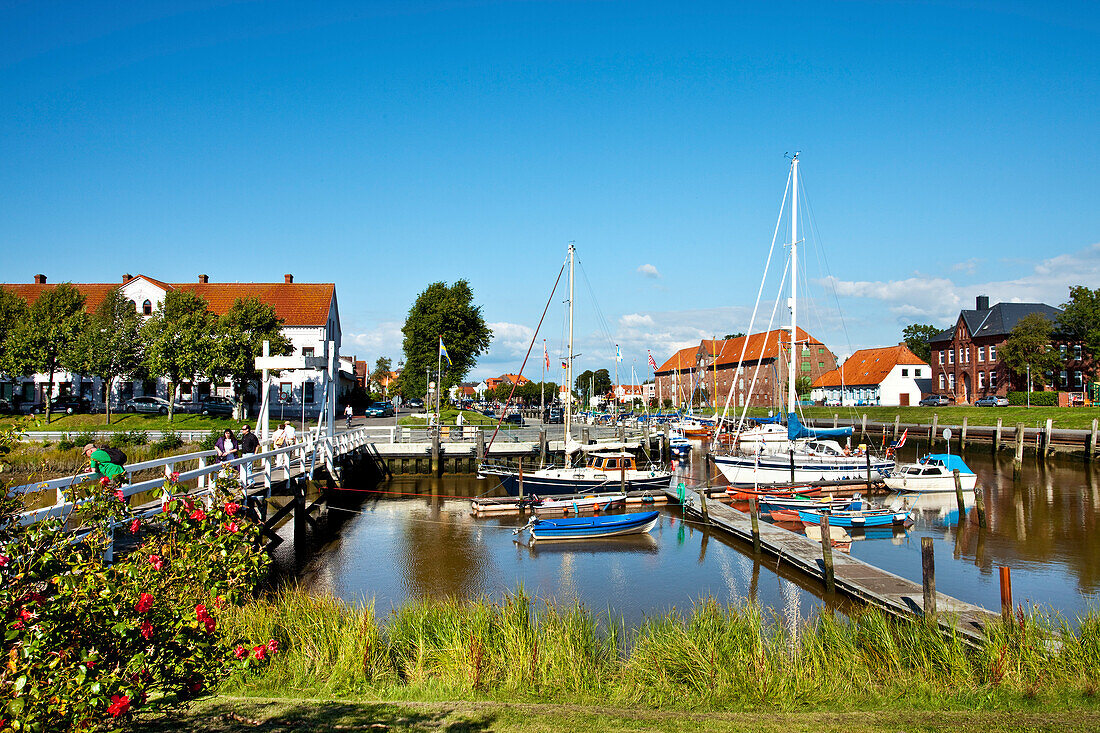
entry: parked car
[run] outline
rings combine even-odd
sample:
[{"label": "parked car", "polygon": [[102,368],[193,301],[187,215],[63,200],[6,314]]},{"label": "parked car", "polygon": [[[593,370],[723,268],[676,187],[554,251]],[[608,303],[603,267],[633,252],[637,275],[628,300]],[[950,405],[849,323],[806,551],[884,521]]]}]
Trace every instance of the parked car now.
[{"label": "parked car", "polygon": [[14,407],[10,401],[6,399],[0,399],[0,414],[11,414],[15,412]]},{"label": "parked car", "polygon": [[989,395],[979,398],[974,402],[974,406],[987,407],[1005,407],[1009,405],[1008,397],[993,395]]},{"label": "parked car", "polygon": [[920,400],[919,405],[924,406],[928,406],[939,407],[946,406],[951,404],[951,400],[947,397],[943,395],[932,394],[927,396]]},{"label": "parked car", "polygon": [[[81,397],[58,397],[51,400],[51,412],[68,414],[85,413],[91,412],[92,408],[91,404],[88,400]],[[47,406],[43,403],[37,402],[35,403],[26,403],[21,406],[21,411],[28,414],[44,414]]]},{"label": "parked car", "polygon": [[[141,413],[168,414],[170,405],[169,401],[155,396],[142,396],[133,398],[122,404],[120,411],[130,413]],[[176,403],[175,411],[181,412],[185,411],[182,404]]]},{"label": "parked car", "polygon": [[225,397],[212,397],[195,403],[187,403],[187,412],[204,415],[232,416],[234,409],[234,403]]},{"label": "parked car", "polygon": [[405,406],[411,409],[424,409],[424,400],[417,398],[413,398],[406,401]]},{"label": "parked car", "polygon": [[392,402],[373,402],[365,410],[366,417],[387,417],[394,416],[395,412]]},{"label": "parked car", "polygon": [[560,424],[564,422],[564,412],[561,408],[555,407],[545,408],[543,416],[543,422],[549,424]]},{"label": "parked car", "polygon": [[510,413],[504,417],[503,423],[512,424],[522,427],[526,424],[521,414],[517,413]]}]

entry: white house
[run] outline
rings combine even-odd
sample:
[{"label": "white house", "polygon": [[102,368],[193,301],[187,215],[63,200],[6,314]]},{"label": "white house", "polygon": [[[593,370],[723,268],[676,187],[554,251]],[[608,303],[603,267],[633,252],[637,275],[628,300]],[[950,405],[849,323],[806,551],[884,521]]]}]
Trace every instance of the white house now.
[{"label": "white house", "polygon": [[[282,332],[293,344],[295,355],[323,356],[327,341],[334,342],[338,364],[341,332],[335,286],[331,283],[295,283],[291,274],[286,274],[282,283],[215,283],[203,274],[193,283],[166,283],[147,276],[125,274],[119,283],[72,283],[86,298],[85,308],[93,312],[114,288],[133,302],[139,314],[149,316],[156,310],[169,290],[188,290],[203,297],[214,314],[223,315],[240,298],[254,297],[271,306],[283,321]],[[322,406],[322,372],[309,369],[284,372],[273,380],[271,398],[272,416],[278,416],[281,409],[287,416],[300,415],[317,416]],[[63,372],[54,375],[54,396],[81,395],[102,409],[107,389],[99,378]],[[151,395],[167,398],[167,380],[160,379],[121,381],[114,388],[114,403],[116,407],[134,396]],[[176,397],[182,401],[200,400],[213,395],[230,396],[232,389],[228,382],[213,382],[203,375],[196,375],[194,379],[181,384]],[[5,392],[24,402],[42,402],[48,387],[48,375],[39,374],[7,383]],[[47,284],[45,275],[36,275],[33,284],[0,284],[32,304],[43,292],[57,285]],[[252,395],[259,407],[258,395]]]},{"label": "white house", "polygon": [[848,406],[869,405],[902,406],[917,404],[921,398],[921,389],[917,380],[925,381],[931,377],[931,367],[914,354],[903,343],[896,346],[855,351],[841,366],[822,375],[812,385],[811,398],[815,401],[823,401],[827,404]]}]

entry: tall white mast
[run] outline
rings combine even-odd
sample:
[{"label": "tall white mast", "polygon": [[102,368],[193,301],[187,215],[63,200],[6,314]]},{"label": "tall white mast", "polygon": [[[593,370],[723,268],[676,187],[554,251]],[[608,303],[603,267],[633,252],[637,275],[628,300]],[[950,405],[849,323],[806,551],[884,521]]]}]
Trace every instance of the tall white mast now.
[{"label": "tall white mast", "polygon": [[573,331],[574,279],[574,243],[570,242],[568,250],[569,260],[569,299],[568,328],[568,358],[566,371],[565,441],[567,456],[569,449],[568,445],[570,438],[570,428],[572,409],[571,391],[572,387],[573,345]]},{"label": "tall white mast", "polygon": [[789,304],[791,315],[791,349],[788,367],[788,399],[787,408],[788,412],[794,412],[796,401],[796,368],[801,361],[797,352],[797,284],[798,264],[797,259],[798,237],[798,152],[792,157],[792,210],[791,214],[792,230],[791,255],[791,294]]}]

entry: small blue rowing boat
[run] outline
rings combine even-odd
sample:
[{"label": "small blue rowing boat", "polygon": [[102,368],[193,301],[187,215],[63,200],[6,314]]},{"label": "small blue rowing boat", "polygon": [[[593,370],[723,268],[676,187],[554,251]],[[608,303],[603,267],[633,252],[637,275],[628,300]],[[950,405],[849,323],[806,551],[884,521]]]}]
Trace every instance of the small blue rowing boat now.
[{"label": "small blue rowing boat", "polygon": [[645,533],[652,529],[658,521],[659,513],[655,511],[605,516],[549,519],[534,517],[525,526],[514,530],[515,535],[529,528],[533,540],[569,540],[603,538]]},{"label": "small blue rowing boat", "polygon": [[828,516],[830,526],[852,528],[879,527],[904,524],[909,517],[909,513],[905,511],[893,511],[885,509],[877,509],[857,511],[826,511],[798,509],[799,519],[806,525],[818,525],[822,516]]}]

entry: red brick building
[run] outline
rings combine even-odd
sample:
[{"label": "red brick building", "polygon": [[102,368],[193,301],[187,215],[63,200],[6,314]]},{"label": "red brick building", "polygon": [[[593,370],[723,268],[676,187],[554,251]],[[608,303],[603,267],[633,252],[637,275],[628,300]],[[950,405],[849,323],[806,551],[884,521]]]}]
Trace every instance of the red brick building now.
[{"label": "red brick building", "polygon": [[[729,404],[739,406],[747,401],[753,406],[776,406],[785,400],[791,349],[789,330],[776,330],[728,340],[702,340],[699,345],[679,350],[655,371],[657,401],[663,404],[666,399],[675,405],[684,404],[691,399],[693,384],[696,403],[704,396],[711,403],[716,393],[718,405],[724,405],[730,390],[736,381],[737,388]],[[813,381],[837,367],[836,356],[821,342],[803,330],[798,328],[798,345],[801,351],[797,366],[798,372]]]},{"label": "red brick building", "polygon": [[[1062,310],[1043,303],[998,303],[990,307],[988,296],[977,296],[975,309],[961,311],[954,326],[930,338],[933,393],[946,395],[960,404],[967,404],[984,395],[1005,395],[1010,391],[1027,390],[1026,376],[1016,374],[1005,366],[1000,358],[1000,349],[1020,319],[1029,314],[1038,313],[1056,324]],[[1058,348],[1065,359],[1062,369],[1054,373],[1032,374],[1032,386],[1037,392],[1049,387],[1067,391],[1083,391],[1087,375],[1081,345],[1055,339],[1053,348]]]}]

